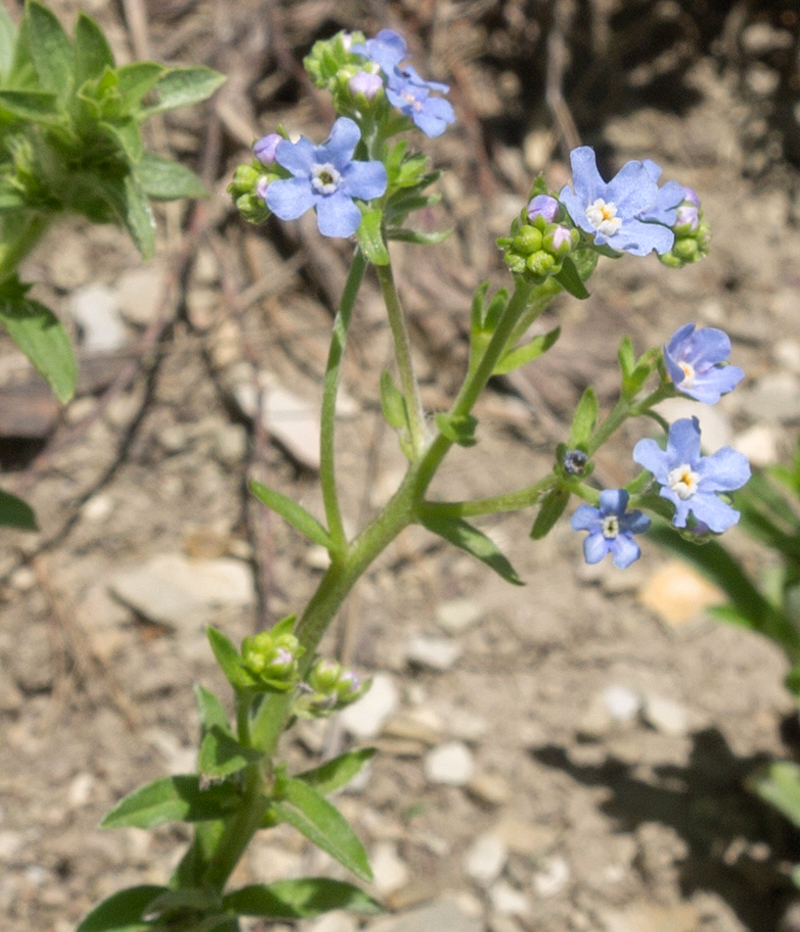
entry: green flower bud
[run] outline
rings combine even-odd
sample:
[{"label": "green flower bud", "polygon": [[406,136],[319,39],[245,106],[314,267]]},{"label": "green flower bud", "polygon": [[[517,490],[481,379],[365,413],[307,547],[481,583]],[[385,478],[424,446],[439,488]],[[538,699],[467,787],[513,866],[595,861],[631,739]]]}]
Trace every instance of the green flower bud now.
[{"label": "green flower bud", "polygon": [[523,225],[514,238],[511,247],[516,254],[527,257],[541,249],[542,243],[542,236],[540,231],[531,225]]},{"label": "green flower bud", "polygon": [[303,652],[296,637],[290,633],[267,631],[244,639],[242,646],[242,664],[251,674],[262,682],[265,686],[280,690],[290,689],[296,682],[298,677],[298,659]]},{"label": "green flower bud", "polygon": [[543,278],[552,273],[556,273],[560,268],[560,264],[553,255],[543,250],[540,250],[527,257],[525,264],[526,270],[538,278]]}]

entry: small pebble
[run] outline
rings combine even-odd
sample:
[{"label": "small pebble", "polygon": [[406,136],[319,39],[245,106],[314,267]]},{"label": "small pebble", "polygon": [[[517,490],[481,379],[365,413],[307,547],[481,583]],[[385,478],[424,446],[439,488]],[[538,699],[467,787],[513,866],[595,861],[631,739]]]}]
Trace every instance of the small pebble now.
[{"label": "small pebble", "polygon": [[473,776],[475,768],[473,756],[467,746],[460,742],[452,742],[431,750],[426,757],[424,763],[424,770],[426,778],[432,783],[454,786],[463,786],[468,783]]},{"label": "small pebble", "polygon": [[371,853],[370,862],[374,877],[374,885],[379,894],[385,896],[398,890],[408,883],[410,875],[409,868],[399,856],[395,843],[388,841],[376,843]]},{"label": "small pebble", "polygon": [[643,711],[643,718],[651,727],[663,734],[674,736],[683,736],[687,734],[688,728],[688,715],[686,709],[679,703],[670,699],[655,695],[647,695],[644,700]]},{"label": "small pebble", "polygon": [[502,915],[510,915],[525,916],[530,914],[531,906],[529,898],[523,893],[512,886],[504,880],[500,880],[489,890],[489,897],[493,908]]},{"label": "small pebble", "polygon": [[508,855],[507,847],[500,838],[490,833],[478,837],[466,854],[463,863],[465,873],[472,880],[482,887],[488,887],[498,879],[504,869]]},{"label": "small pebble", "polygon": [[445,672],[453,667],[462,652],[462,647],[458,642],[442,638],[427,637],[419,635],[411,638],[406,647],[406,656],[408,663],[440,672]]},{"label": "small pebble", "polygon": [[441,603],[436,611],[436,620],[439,626],[451,634],[457,634],[472,626],[481,618],[482,608],[480,604],[473,600],[465,598],[460,598]]},{"label": "small pebble", "polygon": [[539,869],[533,874],[532,881],[533,890],[541,897],[548,898],[557,895],[566,887],[569,882],[571,875],[569,864],[565,858],[560,856],[553,856],[542,861]]}]

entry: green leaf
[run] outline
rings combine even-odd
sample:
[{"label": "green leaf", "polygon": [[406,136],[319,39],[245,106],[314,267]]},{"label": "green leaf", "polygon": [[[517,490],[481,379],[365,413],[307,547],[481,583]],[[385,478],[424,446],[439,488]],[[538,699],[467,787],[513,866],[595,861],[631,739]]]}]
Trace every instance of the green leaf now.
[{"label": "green leaf", "polygon": [[213,856],[218,847],[225,830],[226,822],[220,819],[194,823],[194,840],[182,858],[178,866],[173,873],[170,883],[171,888],[191,887],[202,884],[203,879]]},{"label": "green leaf", "polygon": [[123,221],[136,247],[144,259],[152,258],[155,245],[155,222],[149,202],[144,192],[133,175],[129,173],[124,180],[124,208]]},{"label": "green leaf", "polygon": [[389,255],[383,237],[382,227],[383,219],[382,209],[376,208],[364,212],[357,233],[358,242],[364,254],[371,263],[377,266],[384,266],[389,264]]},{"label": "green leaf", "polygon": [[130,162],[138,162],[142,157],[144,151],[139,123],[131,117],[112,120],[104,120],[99,123],[99,129],[116,143]]},{"label": "green leaf", "polygon": [[0,77],[5,77],[10,70],[14,59],[14,50],[16,31],[15,25],[2,3],[0,3]]},{"label": "green leaf", "polygon": [[168,822],[181,821],[199,821],[220,819],[229,816],[236,807],[239,797],[234,787],[228,783],[202,787],[200,775],[193,774],[161,778],[136,790],[122,799],[101,821],[101,828],[138,827],[148,829]]},{"label": "green leaf", "polygon": [[569,256],[564,258],[561,271],[554,276],[557,282],[568,292],[578,299],[585,299],[589,297],[589,293],[586,288],[574,262]]},{"label": "green leaf", "polygon": [[507,289],[501,288],[491,298],[485,311],[482,328],[486,333],[493,333],[506,309],[509,299],[509,295]]},{"label": "green leaf", "polygon": [[205,67],[170,68],[155,86],[154,90],[158,98],[158,103],[141,111],[141,118],[145,119],[156,113],[191,105],[201,102],[211,96],[226,80],[225,76]]},{"label": "green leaf", "polygon": [[202,739],[198,756],[198,770],[205,778],[218,779],[240,771],[251,764],[258,763],[263,755],[258,751],[242,746],[227,729],[215,725],[208,730]]},{"label": "green leaf", "polygon": [[208,191],[196,174],[186,167],[169,159],[163,158],[151,152],[146,152],[133,170],[142,189],[149,198],[162,201],[186,198],[201,198],[208,197]]},{"label": "green leaf", "polygon": [[584,392],[578,405],[572,421],[569,438],[567,442],[568,447],[573,448],[579,445],[587,444],[595,427],[598,411],[598,402],[594,388],[589,386]]},{"label": "green leaf", "polygon": [[227,713],[219,699],[211,692],[198,683],[195,687],[195,695],[201,722],[201,727],[203,734],[215,727],[222,728],[232,734]]},{"label": "green leaf", "polygon": [[168,891],[167,887],[152,885],[143,885],[126,889],[113,894],[93,908],[78,926],[75,932],[137,932],[150,928],[150,924],[140,918],[145,914],[150,903],[160,895]]},{"label": "green leaf", "polygon": [[465,447],[474,446],[477,442],[475,434],[479,421],[472,415],[455,416],[442,412],[435,415],[435,421],[442,435],[451,441]]},{"label": "green leaf", "polygon": [[437,514],[433,507],[424,511],[420,518],[421,522],[427,529],[436,534],[480,560],[509,582],[516,585],[525,585],[507,559],[491,539],[462,519]]},{"label": "green leaf", "polygon": [[777,809],[796,826],[800,827],[800,765],[791,761],[775,761],[751,777],[748,781],[750,788],[762,799]]},{"label": "green leaf", "polygon": [[114,74],[116,78],[117,91],[119,95],[118,112],[120,116],[139,116],[139,108],[143,97],[154,88],[167,71],[165,67],[155,62],[136,62],[122,67],[115,70]]},{"label": "green leaf", "polygon": [[402,241],[414,244],[425,245],[435,245],[441,243],[453,233],[454,227],[443,231],[426,233],[419,231],[403,228],[395,228],[387,231],[387,239]]},{"label": "green leaf", "polygon": [[223,903],[226,908],[240,915],[282,919],[312,918],[332,910],[346,910],[367,914],[378,914],[384,911],[380,904],[374,899],[350,884],[325,878],[304,878],[300,879],[279,881],[269,885],[252,885],[233,892],[224,897]]},{"label": "green leaf", "polygon": [[236,691],[250,688],[255,685],[255,681],[242,665],[240,654],[226,636],[216,629],[209,626],[206,631],[211,648],[222,671]]},{"label": "green leaf", "polygon": [[489,285],[489,281],[485,279],[476,289],[473,295],[471,307],[470,327],[471,337],[483,331],[483,325],[486,297]]},{"label": "green leaf", "polygon": [[25,501],[7,492],[0,490],[0,526],[12,527],[20,529],[34,531],[38,530],[34,511]]},{"label": "green leaf", "polygon": [[325,763],[316,768],[298,774],[296,778],[311,786],[322,796],[326,796],[347,785],[376,753],[376,748],[364,748],[348,752]]},{"label": "green leaf", "polygon": [[314,789],[301,780],[289,777],[285,784],[285,797],[274,802],[273,807],[280,818],[290,824],[320,848],[365,882],[372,882],[373,878],[366,851],[351,827],[338,810]]},{"label": "green leaf", "polygon": [[385,370],[381,373],[380,382],[380,395],[383,414],[385,419],[390,426],[398,430],[408,430],[408,423],[407,410],[404,397],[397,387],[389,371]]},{"label": "green leaf", "polygon": [[569,492],[560,488],[553,488],[543,500],[529,536],[534,540],[538,540],[544,538],[562,515],[568,503],[570,496]]},{"label": "green leaf", "polygon": [[114,69],[115,63],[113,53],[102,30],[95,21],[84,13],[80,11],[75,28],[75,65],[76,69],[75,78],[76,87],[80,87],[87,80],[101,76],[106,68]]},{"label": "green leaf", "polygon": [[54,124],[60,121],[61,117],[56,96],[52,93],[18,90],[0,90],[0,107],[14,116],[40,123]]},{"label": "green leaf", "polygon": [[25,19],[28,32],[31,53],[40,84],[43,89],[63,96],[67,94],[72,86],[74,75],[74,55],[72,45],[69,38],[61,26],[57,17],[48,9],[36,0],[28,0],[25,7]]},{"label": "green leaf", "polygon": [[61,403],[66,403],[74,393],[77,376],[77,365],[66,330],[56,316],[42,304],[26,297],[18,281],[4,283],[0,291],[0,321],[19,348],[49,383]]},{"label": "green leaf", "polygon": [[223,910],[222,898],[216,891],[212,891],[206,888],[196,887],[192,888],[170,889],[165,891],[149,904],[147,911],[148,918],[173,910],[188,909],[205,913],[214,912],[218,914]]},{"label": "green leaf", "polygon": [[494,369],[494,375],[500,375],[509,373],[534,360],[549,350],[557,341],[560,335],[560,327],[557,327],[547,333],[536,337],[526,344],[506,352]]},{"label": "green leaf", "polygon": [[635,353],[631,339],[626,334],[621,341],[618,350],[618,358],[624,382],[629,379],[636,365]]},{"label": "green leaf", "polygon": [[269,488],[261,483],[251,480],[250,485],[250,490],[259,500],[281,516],[315,543],[319,544],[329,550],[333,548],[333,543],[327,531],[315,518],[297,503],[283,494]]}]

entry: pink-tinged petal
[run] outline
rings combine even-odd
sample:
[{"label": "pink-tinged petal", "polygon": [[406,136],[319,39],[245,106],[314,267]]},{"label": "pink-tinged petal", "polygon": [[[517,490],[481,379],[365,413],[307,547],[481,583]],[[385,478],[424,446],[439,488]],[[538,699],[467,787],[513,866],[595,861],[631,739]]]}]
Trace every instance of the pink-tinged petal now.
[{"label": "pink-tinged petal", "polygon": [[283,220],[292,220],[298,218],[314,205],[315,197],[308,181],[300,178],[274,180],[268,187],[266,194],[266,204],[276,216]]}]

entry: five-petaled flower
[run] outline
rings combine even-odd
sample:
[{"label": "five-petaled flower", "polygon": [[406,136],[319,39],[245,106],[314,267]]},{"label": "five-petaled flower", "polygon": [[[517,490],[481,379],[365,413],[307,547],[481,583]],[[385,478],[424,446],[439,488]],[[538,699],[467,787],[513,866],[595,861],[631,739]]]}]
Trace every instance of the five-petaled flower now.
[{"label": "five-petaled flower", "polygon": [[379,66],[387,78],[386,95],[392,106],[411,119],[415,125],[430,137],[439,136],[456,118],[451,104],[442,98],[430,95],[432,91],[446,94],[449,90],[448,85],[424,80],[411,65],[400,66],[408,57],[406,42],[402,36],[393,30],[385,29],[363,44],[353,46],[351,51],[364,56]]},{"label": "five-petaled flower", "polygon": [[608,184],[602,178],[597,168],[594,150],[586,145],[572,151],[570,155],[573,177],[572,185],[562,188],[559,197],[575,224],[587,233],[592,234],[597,245],[607,245],[614,249],[641,256],[647,255],[654,250],[661,255],[670,251],[674,242],[674,234],[667,226],[654,219],[681,203],[683,189],[678,192],[669,184],[659,188],[657,182],[660,170],[653,162],[628,161]]},{"label": "five-petaled flower", "polygon": [[615,566],[625,569],[640,556],[640,548],[633,538],[634,534],[647,532],[651,520],[639,510],[626,511],[629,495],[625,490],[605,490],[600,493],[600,507],[596,508],[587,504],[580,505],[572,516],[571,525],[574,530],[584,530],[590,532],[584,541],[584,553],[587,564],[599,563],[610,551]]},{"label": "five-petaled flower", "polygon": [[334,124],[329,137],[323,145],[315,146],[304,136],[296,144],[284,139],[276,146],[275,157],[276,162],[292,174],[293,178],[273,180],[266,190],[266,205],[282,220],[296,219],[313,206],[316,210],[319,229],[324,236],[346,237],[356,232],[360,224],[362,215],[353,198],[368,201],[383,194],[388,186],[385,166],[380,161],[359,161],[352,158],[356,146],[360,139],[360,131],[355,121],[341,116]]},{"label": "five-petaled flower", "polygon": [[633,459],[652,474],[661,487],[659,495],[675,505],[674,526],[681,528],[686,527],[690,511],[697,523],[705,524],[713,533],[721,533],[738,522],[741,514],[719,498],[717,493],[733,491],[742,487],[750,477],[750,467],[745,455],[727,446],[708,456],[701,456],[700,431],[697,417],[679,419],[670,426],[666,450],[662,450],[654,439],[641,439],[633,449]]},{"label": "five-petaled flower", "polygon": [[726,393],[731,391],[744,377],[744,371],[737,366],[725,365],[731,351],[731,343],[727,334],[716,328],[696,329],[692,322],[683,326],[676,331],[664,348],[664,361],[671,380],[679,391],[703,403],[714,404]]}]

